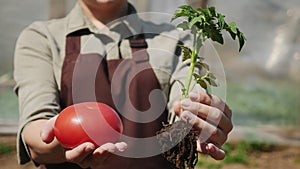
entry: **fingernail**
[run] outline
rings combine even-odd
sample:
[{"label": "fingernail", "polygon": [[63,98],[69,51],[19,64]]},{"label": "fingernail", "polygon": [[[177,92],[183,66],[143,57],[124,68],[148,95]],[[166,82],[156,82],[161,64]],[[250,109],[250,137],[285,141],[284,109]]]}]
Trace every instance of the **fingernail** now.
[{"label": "fingernail", "polygon": [[88,152],[91,151],[95,149],[94,145],[88,145],[86,148],[87,153]]},{"label": "fingernail", "polygon": [[119,151],[123,152],[124,151],[127,149],[127,144],[123,142],[119,143],[116,143],[116,145]]},{"label": "fingernail", "polygon": [[193,116],[190,112],[186,111],[182,112],[181,116],[184,120],[191,121],[192,121],[193,117]]},{"label": "fingernail", "polygon": [[215,153],[216,150],[214,146],[210,145],[208,145],[207,148],[210,154],[211,153]]},{"label": "fingernail", "polygon": [[195,92],[191,92],[189,95],[189,97],[193,100],[198,100],[199,95],[197,95],[199,94]]},{"label": "fingernail", "polygon": [[191,105],[191,101],[189,99],[185,99],[181,101],[181,105],[184,107],[189,107]]},{"label": "fingernail", "polygon": [[44,141],[48,138],[46,138],[46,135],[42,130],[40,134],[40,135],[43,141]]}]

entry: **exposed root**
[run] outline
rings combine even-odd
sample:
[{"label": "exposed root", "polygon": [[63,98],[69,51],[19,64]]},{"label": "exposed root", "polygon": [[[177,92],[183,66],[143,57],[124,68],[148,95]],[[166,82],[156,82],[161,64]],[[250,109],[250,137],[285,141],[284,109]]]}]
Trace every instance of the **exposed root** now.
[{"label": "exposed root", "polygon": [[175,166],[172,167],[175,169],[194,169],[195,166],[198,161],[197,142],[196,142],[199,137],[199,132],[194,130],[191,130],[192,126],[186,121],[181,120],[172,124],[164,125],[164,126],[158,133],[157,137],[162,149],[162,155]]}]

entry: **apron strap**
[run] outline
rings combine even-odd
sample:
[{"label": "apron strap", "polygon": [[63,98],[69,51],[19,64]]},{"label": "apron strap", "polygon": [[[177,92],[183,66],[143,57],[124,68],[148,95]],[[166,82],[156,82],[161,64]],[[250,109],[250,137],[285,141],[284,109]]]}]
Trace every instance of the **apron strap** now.
[{"label": "apron strap", "polygon": [[130,46],[133,51],[136,51],[142,49],[146,49],[148,47],[147,43],[145,39],[145,35],[143,34],[138,34],[140,35],[135,35],[128,38],[130,43]]},{"label": "apron strap", "polygon": [[[143,34],[137,34],[139,35],[135,35],[128,38],[129,40],[130,45],[133,57],[133,60],[137,63],[142,62],[149,61],[149,56],[146,50],[148,47],[148,45],[145,39],[145,35]],[[140,51],[142,52],[137,52]]]}]

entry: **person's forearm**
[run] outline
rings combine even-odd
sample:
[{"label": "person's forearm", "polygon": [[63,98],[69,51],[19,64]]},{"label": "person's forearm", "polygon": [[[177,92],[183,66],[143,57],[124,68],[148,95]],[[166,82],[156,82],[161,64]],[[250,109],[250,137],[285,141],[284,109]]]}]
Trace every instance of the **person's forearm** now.
[{"label": "person's forearm", "polygon": [[49,144],[47,144],[43,142],[41,136],[40,138],[40,133],[41,129],[45,124],[48,120],[38,120],[30,123],[25,127],[23,131],[23,135],[25,142],[28,147],[32,158],[36,163],[43,164],[48,163],[46,164],[53,163],[60,163],[65,162],[65,151],[56,140],[55,140]]}]

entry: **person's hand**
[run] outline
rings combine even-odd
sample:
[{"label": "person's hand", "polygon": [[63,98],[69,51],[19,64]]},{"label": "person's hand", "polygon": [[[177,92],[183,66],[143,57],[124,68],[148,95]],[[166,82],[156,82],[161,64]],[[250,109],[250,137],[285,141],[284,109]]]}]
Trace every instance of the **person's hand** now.
[{"label": "person's hand", "polygon": [[202,153],[208,154],[212,157],[217,160],[222,160],[225,156],[225,152],[220,147],[226,142],[229,133],[232,129],[233,125],[231,120],[232,112],[226,103],[218,97],[213,95],[210,95],[205,92],[201,90],[197,90],[190,93],[189,98],[183,100],[179,102],[174,103],[174,112],[178,115],[183,119],[187,120],[193,125],[194,129],[201,131],[200,138],[198,141],[197,150]]},{"label": "person's hand", "polygon": [[105,163],[105,161],[111,154],[117,152],[115,151],[119,151],[121,152],[125,150],[127,146],[126,143],[122,142],[113,144],[114,143],[108,143],[104,144],[97,148],[92,143],[86,142],[73,149],[69,150],[66,150],[66,161],[69,162],[78,164],[81,168],[86,168],[90,167],[91,168],[95,168],[99,167]]},{"label": "person's hand", "polygon": [[[65,157],[64,157],[66,162],[75,163],[79,165],[80,167],[85,168],[91,167],[92,168],[96,168],[102,164],[103,164],[106,159],[113,153],[118,151],[121,152],[126,150],[127,148],[127,144],[123,142],[115,143],[107,143],[100,146],[101,147],[96,147],[93,143],[87,142],[86,142],[72,149],[65,149]],[[55,116],[47,121],[41,131],[41,136],[42,140],[46,143],[50,143],[55,139],[54,130],[54,124],[57,117],[58,116]]]}]

